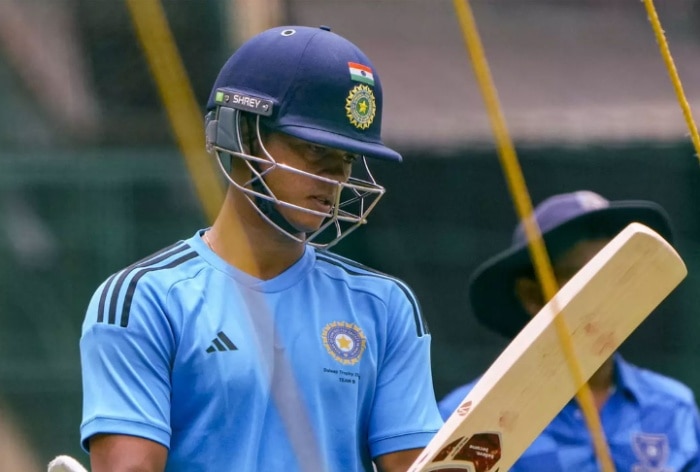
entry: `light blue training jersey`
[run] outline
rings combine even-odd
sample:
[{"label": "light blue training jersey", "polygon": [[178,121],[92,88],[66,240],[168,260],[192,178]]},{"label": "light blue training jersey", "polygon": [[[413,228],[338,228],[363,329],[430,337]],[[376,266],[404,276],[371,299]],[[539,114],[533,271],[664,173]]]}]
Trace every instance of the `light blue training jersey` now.
[{"label": "light blue training jersey", "polygon": [[[628,363],[617,353],[615,359],[615,391],[607,400],[599,414],[615,469],[620,472],[700,472],[700,419],[693,393],[688,387],[673,379]],[[511,468],[509,472],[600,472],[593,447],[592,440],[579,405],[572,399],[536,439]],[[479,379],[456,389],[439,402],[440,412],[445,419],[455,410]]]},{"label": "light blue training jersey", "polygon": [[307,246],[301,259],[279,276],[263,282],[230,266],[207,247],[198,233],[122,270],[101,284],[88,306],[80,343],[84,396],[81,443],[87,451],[89,438],[96,433],[126,434],[150,439],[169,448],[166,471],[372,471],[371,458],[404,449],[424,447],[442,424],[434,396],[430,367],[430,336],[414,295],[403,282],[328,252]]}]

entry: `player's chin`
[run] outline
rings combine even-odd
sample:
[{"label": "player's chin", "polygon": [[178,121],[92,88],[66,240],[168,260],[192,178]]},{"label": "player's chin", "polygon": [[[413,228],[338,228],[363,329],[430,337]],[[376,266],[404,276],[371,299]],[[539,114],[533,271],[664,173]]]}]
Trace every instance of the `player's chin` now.
[{"label": "player's chin", "polygon": [[303,212],[298,210],[293,212],[293,214],[285,215],[288,222],[301,233],[313,233],[319,229],[327,219],[327,217],[319,215]]},{"label": "player's chin", "polygon": [[320,228],[326,219],[322,217],[313,217],[309,218],[304,218],[305,221],[301,222],[298,222],[293,226],[300,230],[299,231],[307,234],[315,232]]}]

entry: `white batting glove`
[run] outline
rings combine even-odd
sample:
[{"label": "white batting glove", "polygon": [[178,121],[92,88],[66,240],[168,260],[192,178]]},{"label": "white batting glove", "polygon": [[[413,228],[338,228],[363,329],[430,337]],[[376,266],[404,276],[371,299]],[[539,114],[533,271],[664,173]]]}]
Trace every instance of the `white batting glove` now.
[{"label": "white batting glove", "polygon": [[66,455],[60,455],[55,458],[48,464],[48,468],[47,472],[88,472],[76,459]]}]

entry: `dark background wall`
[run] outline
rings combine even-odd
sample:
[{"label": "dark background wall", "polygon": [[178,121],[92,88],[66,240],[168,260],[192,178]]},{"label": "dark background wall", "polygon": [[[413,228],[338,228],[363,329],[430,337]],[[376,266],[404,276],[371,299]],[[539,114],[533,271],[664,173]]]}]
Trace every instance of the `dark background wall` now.
[{"label": "dark background wall", "polygon": [[[404,277],[416,290],[430,324],[434,339],[433,360],[436,392],[439,398],[450,389],[481,372],[505,345],[505,340],[478,325],[470,311],[466,294],[467,277],[480,263],[508,246],[517,219],[495,151],[465,149],[447,154],[433,154],[431,159],[419,158],[429,152],[408,152],[403,166],[377,166],[377,173],[388,188],[387,196],[378,206],[368,226],[357,235],[358,257],[381,269]],[[555,193],[586,189],[598,192],[610,199],[652,199],[668,209],[677,233],[676,246],[686,260],[690,274],[678,290],[633,335],[621,350],[632,360],[679,377],[700,392],[700,378],[692,367],[698,352],[694,334],[697,325],[697,307],[700,300],[700,169],[689,144],[661,145],[638,143],[627,146],[593,146],[585,148],[525,148],[518,153],[534,204]]]}]

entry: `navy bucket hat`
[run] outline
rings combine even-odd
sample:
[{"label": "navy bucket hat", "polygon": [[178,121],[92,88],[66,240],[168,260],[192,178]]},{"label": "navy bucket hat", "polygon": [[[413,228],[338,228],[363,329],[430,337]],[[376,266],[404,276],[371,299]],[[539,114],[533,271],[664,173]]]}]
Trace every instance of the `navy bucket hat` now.
[{"label": "navy bucket hat", "polygon": [[[545,200],[535,208],[534,215],[540,229],[548,253],[553,258],[570,248],[579,241],[591,237],[613,237],[632,222],[642,223],[657,232],[668,241],[672,241],[672,229],[668,216],[662,207],[651,201],[633,200],[610,201],[592,191],[578,191],[553,196]],[[515,295],[515,279],[533,268],[522,221],[514,231],[511,247],[486,261],[476,269],[469,281],[469,297],[472,310],[478,320],[488,328],[508,338],[514,338],[531,318]]]},{"label": "navy bucket hat", "polygon": [[[208,113],[219,107],[255,113],[261,116],[262,123],[269,128],[306,141],[379,159],[401,161],[401,155],[383,144],[381,136],[383,97],[381,81],[373,63],[356,45],[326,27],[284,26],[270,29],[255,36],[240,47],[223,66],[216,80],[207,104]],[[213,139],[223,140],[225,133],[218,132]],[[232,129],[231,123],[221,123],[222,129]],[[232,148],[223,141],[217,144]]]}]

